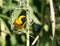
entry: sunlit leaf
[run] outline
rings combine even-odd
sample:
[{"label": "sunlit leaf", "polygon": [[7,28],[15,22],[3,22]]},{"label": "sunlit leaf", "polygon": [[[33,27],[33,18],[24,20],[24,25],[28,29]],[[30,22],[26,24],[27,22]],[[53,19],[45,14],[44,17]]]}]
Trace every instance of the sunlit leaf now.
[{"label": "sunlit leaf", "polygon": [[22,35],[21,38],[23,42],[23,44],[26,40],[24,35]]},{"label": "sunlit leaf", "polygon": [[0,18],[0,20],[4,26],[5,30],[6,33],[10,34],[10,32],[6,24],[2,18]]},{"label": "sunlit leaf", "polygon": [[11,38],[10,38],[12,46],[14,46],[16,43],[16,39],[15,35],[11,35]]},{"label": "sunlit leaf", "polygon": [[1,37],[2,39],[1,40],[2,46],[5,46],[6,44],[6,43],[5,36],[6,38],[7,33],[3,33],[6,31],[5,28],[4,24],[1,20],[0,18],[1,24]]},{"label": "sunlit leaf", "polygon": [[47,4],[49,4],[49,2],[51,1],[47,0]]},{"label": "sunlit leaf", "polygon": [[0,18],[1,26],[0,24],[1,28],[1,33],[0,31],[1,35],[2,40],[1,38],[2,42],[1,40],[2,46],[4,46],[6,45],[6,40],[5,39],[7,38],[5,38],[8,33],[10,36],[10,32],[5,22],[2,18]]},{"label": "sunlit leaf", "polygon": [[47,42],[46,41],[45,46],[49,46],[49,42]]},{"label": "sunlit leaf", "polygon": [[45,31],[48,32],[48,25],[46,23],[44,26]]},{"label": "sunlit leaf", "polygon": [[3,7],[3,0],[0,0],[0,7]]}]

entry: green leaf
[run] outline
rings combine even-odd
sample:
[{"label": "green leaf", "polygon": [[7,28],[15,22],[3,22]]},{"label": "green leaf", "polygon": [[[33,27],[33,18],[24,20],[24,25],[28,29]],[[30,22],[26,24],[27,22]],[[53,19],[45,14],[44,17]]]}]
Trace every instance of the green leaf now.
[{"label": "green leaf", "polygon": [[44,26],[45,31],[48,32],[48,25],[46,23]]},{"label": "green leaf", "polygon": [[0,7],[3,7],[3,0],[0,0]]},{"label": "green leaf", "polygon": [[59,30],[60,30],[60,24],[56,24],[56,29]]},{"label": "green leaf", "polygon": [[9,23],[12,24],[13,24],[15,19],[19,16],[22,11],[21,9],[15,9],[12,13],[10,17]]},{"label": "green leaf", "polygon": [[[8,28],[6,24],[2,18],[0,18],[1,24],[3,24],[5,29],[5,31],[6,33],[10,34],[9,28]],[[2,27],[1,26],[1,28],[2,28]]]},{"label": "green leaf", "polygon": [[45,46],[49,46],[49,42],[47,42],[46,41]]},{"label": "green leaf", "polygon": [[31,19],[33,19],[34,22],[40,25],[42,24],[34,14],[32,9],[29,5],[28,9],[29,7],[28,11],[29,9],[29,14],[28,14]]},{"label": "green leaf", "polygon": [[8,20],[10,18],[5,15],[0,14],[0,17]]},{"label": "green leaf", "polygon": [[23,44],[26,40],[24,35],[23,34],[21,37]]},{"label": "green leaf", "polygon": [[15,35],[9,35],[12,37],[10,38],[12,46],[16,45],[16,39]]}]

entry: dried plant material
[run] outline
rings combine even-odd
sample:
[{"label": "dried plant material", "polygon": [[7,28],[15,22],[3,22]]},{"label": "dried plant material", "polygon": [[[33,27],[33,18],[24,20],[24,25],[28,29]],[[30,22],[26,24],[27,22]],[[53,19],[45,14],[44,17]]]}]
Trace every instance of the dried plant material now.
[{"label": "dried plant material", "polygon": [[54,1],[50,0],[50,8],[51,12],[50,10],[51,15],[51,19],[52,25],[52,33],[54,39],[55,31],[55,15],[54,11],[53,2]]}]

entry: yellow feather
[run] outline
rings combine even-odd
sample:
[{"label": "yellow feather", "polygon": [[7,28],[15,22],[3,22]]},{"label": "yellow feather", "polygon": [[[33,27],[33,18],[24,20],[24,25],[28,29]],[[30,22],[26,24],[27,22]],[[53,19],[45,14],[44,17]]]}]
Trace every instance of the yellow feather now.
[{"label": "yellow feather", "polygon": [[[23,15],[21,15],[21,16],[15,19],[14,23],[15,27],[20,28],[20,29],[24,28],[24,25],[22,20],[20,19],[27,18]],[[22,24],[22,25],[21,26],[21,24]]]}]

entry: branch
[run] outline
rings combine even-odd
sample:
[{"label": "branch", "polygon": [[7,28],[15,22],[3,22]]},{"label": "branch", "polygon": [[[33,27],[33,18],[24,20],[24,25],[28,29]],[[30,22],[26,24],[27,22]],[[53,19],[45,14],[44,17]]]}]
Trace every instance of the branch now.
[{"label": "branch", "polygon": [[36,45],[35,44],[38,40],[40,36],[40,32],[43,30],[43,26],[42,28],[38,34],[35,39],[32,43],[32,46]]},{"label": "branch", "polygon": [[35,39],[32,43],[32,46],[34,46],[37,41],[38,41],[39,37],[39,35],[37,35]]},{"label": "branch", "polygon": [[51,0],[50,1],[50,10],[51,16],[52,28],[52,33],[54,39],[55,31],[55,14],[53,5],[53,1]]}]

